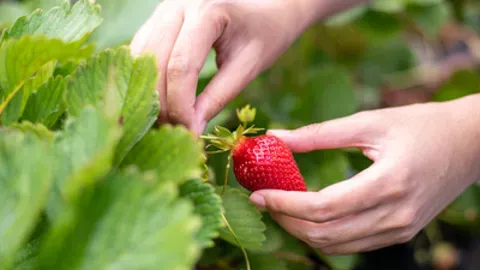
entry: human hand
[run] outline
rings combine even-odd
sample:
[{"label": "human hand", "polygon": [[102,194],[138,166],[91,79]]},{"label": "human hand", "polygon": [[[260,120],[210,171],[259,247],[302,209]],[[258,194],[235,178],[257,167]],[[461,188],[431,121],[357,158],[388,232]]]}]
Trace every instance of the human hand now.
[{"label": "human hand", "polygon": [[259,207],[266,208],[277,222],[291,234],[328,255],[349,254],[372,250],[409,241],[431,220],[469,186],[480,178],[480,110],[480,94],[450,102],[420,104],[358,113],[352,116],[302,128],[292,131],[269,131],[279,137],[295,152],[306,152],[320,149],[343,148],[360,148],[367,157],[374,161],[373,165],[352,178],[330,186],[317,192],[302,192],[263,190],[253,193],[249,199]]},{"label": "human hand", "polygon": [[[133,54],[152,52],[156,55],[160,76],[158,88],[161,105],[159,121],[185,125],[197,134],[202,133],[207,122],[212,118],[249,83],[281,54],[307,26],[313,22],[323,9],[321,5],[323,1],[313,0],[287,0],[283,1],[267,0],[263,1],[245,0],[164,0],[145,24],[141,27],[132,40],[131,49]],[[196,92],[198,76],[212,47],[216,50],[219,70],[202,94],[196,97]]]}]

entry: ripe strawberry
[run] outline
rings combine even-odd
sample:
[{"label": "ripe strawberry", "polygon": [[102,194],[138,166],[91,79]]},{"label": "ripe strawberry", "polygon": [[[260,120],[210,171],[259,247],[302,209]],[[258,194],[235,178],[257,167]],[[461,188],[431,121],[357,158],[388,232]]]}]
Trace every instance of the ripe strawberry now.
[{"label": "ripe strawberry", "polygon": [[291,152],[288,148],[281,140],[274,136],[263,135],[255,137],[241,137],[237,143],[233,150],[233,170],[238,182],[244,187],[252,192],[261,189],[278,189],[290,191],[307,191],[305,183]]},{"label": "ripe strawberry", "polygon": [[[227,164],[227,174],[230,164],[231,157],[233,160],[233,170],[237,180],[242,186],[252,192],[261,189],[278,189],[290,191],[307,191],[305,183],[292,154],[288,147],[278,137],[267,135],[263,135],[255,137],[245,137],[249,134],[254,134],[261,130],[252,126],[247,128],[247,123],[253,121],[256,111],[247,106],[236,112],[242,124],[233,133],[227,129],[219,126],[215,127],[214,133],[202,137],[210,142],[210,146],[214,146],[220,149],[211,153],[225,152],[229,151],[230,153]],[[225,190],[227,175],[225,175],[225,182],[222,194]]]}]

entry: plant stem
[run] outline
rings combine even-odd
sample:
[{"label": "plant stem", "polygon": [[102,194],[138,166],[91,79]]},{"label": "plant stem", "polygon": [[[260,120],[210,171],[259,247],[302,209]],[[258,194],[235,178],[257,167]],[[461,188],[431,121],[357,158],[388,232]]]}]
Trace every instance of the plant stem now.
[{"label": "plant stem", "polygon": [[243,254],[246,262],[247,270],[251,270],[247,252],[246,252],[245,248],[244,248],[239,240],[228,222],[228,221],[224,215],[225,214],[221,214],[222,218],[226,225],[228,229],[234,238],[237,243],[238,243]]},{"label": "plant stem", "polygon": [[225,172],[224,183],[221,194],[221,196],[222,198],[225,192],[228,181],[228,175],[230,167],[230,165],[233,153],[233,148],[229,153],[227,160],[226,170]]},{"label": "plant stem", "polygon": [[19,83],[15,88],[7,97],[4,102],[0,105],[0,114],[1,116],[8,105],[9,103],[17,93],[22,87],[24,83],[24,81],[23,81]]}]

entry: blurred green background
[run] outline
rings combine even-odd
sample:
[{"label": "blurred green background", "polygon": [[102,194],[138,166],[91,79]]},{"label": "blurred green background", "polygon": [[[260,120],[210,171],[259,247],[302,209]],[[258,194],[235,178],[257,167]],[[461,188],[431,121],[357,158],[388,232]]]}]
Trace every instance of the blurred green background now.
[{"label": "blurred green background", "polygon": [[[236,124],[234,109],[248,103],[258,109],[256,125],[268,128],[294,128],[352,114],[358,111],[432,101],[444,101],[479,92],[480,79],[477,67],[480,59],[480,2],[473,0],[379,0],[355,8],[327,19],[309,28],[276,63],[247,87],[244,92],[220,113],[209,125],[220,124],[233,128]],[[343,269],[480,269],[480,249],[479,226],[480,188],[474,185],[451,205],[410,243],[364,254],[335,257],[326,257],[317,253],[286,233],[265,216],[268,225],[267,238],[268,249],[252,254],[252,269]],[[90,39],[97,44],[99,50],[128,43],[136,30],[150,15],[159,0],[96,0],[102,7],[104,22]],[[343,180],[369,166],[371,162],[356,151],[332,150],[295,155],[310,189],[315,190]],[[198,265],[198,269],[235,269],[242,260],[240,250],[218,239],[216,247],[207,250]],[[48,8],[62,2],[58,0],[26,0],[22,1],[0,1],[0,29],[12,23],[17,17],[28,14],[36,8]],[[216,72],[215,55],[212,51],[199,79],[199,92]],[[209,160],[214,175],[223,175],[225,156],[217,155]],[[230,184],[235,185],[232,172]]]}]

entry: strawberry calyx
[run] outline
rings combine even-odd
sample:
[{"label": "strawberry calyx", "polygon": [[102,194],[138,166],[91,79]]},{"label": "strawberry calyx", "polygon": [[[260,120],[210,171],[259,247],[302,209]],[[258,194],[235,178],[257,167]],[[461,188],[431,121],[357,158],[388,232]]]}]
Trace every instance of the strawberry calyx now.
[{"label": "strawberry calyx", "polygon": [[216,125],[214,128],[213,132],[206,135],[199,137],[209,142],[206,148],[215,147],[218,149],[214,151],[207,151],[208,154],[211,154],[225,152],[233,150],[242,137],[255,134],[264,129],[262,128],[257,128],[253,125],[248,127],[248,123],[254,121],[256,113],[256,109],[249,106],[251,105],[247,105],[241,109],[237,109],[237,117],[241,123],[233,133],[228,129],[224,127]]},{"label": "strawberry calyx", "polygon": [[[238,119],[241,123],[233,133],[228,129],[224,127],[216,125],[214,128],[213,132],[200,137],[208,142],[206,149],[206,154],[213,154],[225,152],[229,152],[225,172],[224,183],[221,194],[223,196],[227,186],[229,170],[234,148],[248,135],[253,135],[264,129],[262,128],[257,128],[253,125],[248,127],[248,123],[254,121],[256,113],[256,109],[249,106],[251,105],[247,105],[236,111]],[[218,150],[210,151],[207,150],[211,147],[215,147]]]}]

